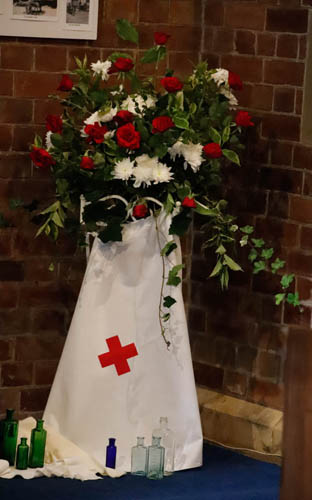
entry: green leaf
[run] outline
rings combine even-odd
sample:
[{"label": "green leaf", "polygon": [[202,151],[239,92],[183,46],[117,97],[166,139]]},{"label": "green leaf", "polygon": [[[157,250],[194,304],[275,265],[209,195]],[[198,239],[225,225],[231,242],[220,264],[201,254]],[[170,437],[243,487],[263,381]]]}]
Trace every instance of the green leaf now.
[{"label": "green leaf", "polygon": [[285,298],[286,294],[284,293],[279,293],[281,294],[276,294],[275,297],[275,303],[276,305],[280,305],[281,303]]},{"label": "green leaf", "polygon": [[212,141],[216,143],[221,144],[221,137],[220,133],[215,129],[216,128],[210,127],[209,131],[209,135]]},{"label": "green leaf", "polygon": [[228,288],[229,278],[229,273],[227,267],[223,268],[220,279],[221,285],[222,290]]},{"label": "green leaf", "polygon": [[48,268],[49,271],[52,272],[55,270],[55,267],[53,262],[51,262]]},{"label": "green leaf", "polygon": [[243,236],[240,241],[240,246],[242,247],[248,244],[249,235],[247,234]]},{"label": "green leaf", "polygon": [[41,212],[40,212],[42,215],[47,214],[53,212],[54,212],[60,208],[60,202],[58,201],[56,201],[44,210]]},{"label": "green leaf", "polygon": [[254,249],[252,249],[249,254],[248,256],[248,260],[252,262],[256,260],[258,256],[258,254],[256,250]]},{"label": "green leaf", "polygon": [[178,275],[179,272],[184,268],[184,264],[181,264],[174,266],[169,272],[167,283],[168,286],[177,286],[181,282],[181,278]]},{"label": "green leaf", "polygon": [[175,234],[179,236],[182,236],[187,230],[190,224],[192,219],[191,218],[188,211],[184,210],[182,210],[179,214],[174,217],[173,217],[170,228],[169,229],[169,233],[170,235]]},{"label": "green leaf", "polygon": [[167,313],[163,315],[162,318],[163,321],[166,322],[170,319],[170,313]]},{"label": "green leaf", "polygon": [[223,130],[222,139],[222,144],[226,143],[229,139],[230,135],[230,127],[228,126]]},{"label": "green leaf", "polygon": [[276,258],[274,262],[271,265],[272,273],[274,273],[274,274],[280,269],[284,267],[285,263],[286,262],[278,258]]},{"label": "green leaf", "polygon": [[222,264],[221,260],[218,260],[213,270],[210,274],[209,277],[211,278],[217,275],[218,275],[222,268]]},{"label": "green leaf", "polygon": [[177,247],[177,244],[176,244],[173,239],[172,241],[170,241],[165,245],[161,251],[161,256],[169,256],[173,250],[174,251]]},{"label": "green leaf", "polygon": [[171,213],[175,205],[175,202],[171,194],[172,193],[168,193],[168,195],[166,201],[164,205],[164,208],[167,214]]},{"label": "green leaf", "polygon": [[224,156],[232,162],[238,165],[240,165],[240,161],[239,157],[237,153],[231,150],[226,149],[222,149],[222,152]]},{"label": "green leaf", "polygon": [[126,19],[118,19],[116,23],[116,30],[119,37],[124,40],[132,42],[136,44],[138,44],[138,33],[137,31],[131,23]]},{"label": "green leaf", "polygon": [[261,253],[261,257],[265,259],[266,260],[270,259],[273,255],[274,253],[274,249],[272,248],[268,248],[270,249],[263,249]]},{"label": "green leaf", "polygon": [[265,261],[257,261],[253,263],[255,264],[254,265],[253,274],[257,274],[262,271],[266,269],[266,266]]},{"label": "green leaf", "polygon": [[159,56],[158,53],[159,52],[157,47],[155,46],[146,51],[141,59],[141,62],[144,63],[150,63],[157,62]]},{"label": "green leaf", "polygon": [[61,135],[57,133],[53,133],[52,135],[51,133],[51,141],[54,147],[61,149],[63,143],[63,139]]},{"label": "green leaf", "polygon": [[122,229],[121,225],[120,225],[115,222],[114,223],[108,224],[106,228],[102,231],[99,233],[99,237],[103,243],[106,243],[110,241],[122,241]]},{"label": "green leaf", "polygon": [[56,224],[56,226],[60,227],[64,227],[63,223],[58,213],[59,212],[54,212],[54,213],[51,220]]},{"label": "green leaf", "polygon": [[232,259],[226,254],[224,254],[224,258],[225,262],[231,270],[236,271],[242,271],[242,268]]},{"label": "green leaf", "polygon": [[295,276],[294,274],[289,274],[291,275],[283,275],[282,279],[281,280],[281,284],[283,289],[287,289],[293,281]]},{"label": "green leaf", "polygon": [[252,226],[247,225],[247,226],[242,227],[241,226],[240,231],[246,234],[252,234],[254,231],[254,227]]},{"label": "green leaf", "polygon": [[221,244],[221,246],[220,244],[218,248],[217,248],[215,253],[222,255],[223,255],[227,252],[226,251],[225,247]]},{"label": "green leaf", "polygon": [[176,303],[176,300],[170,296],[166,296],[165,298],[164,296],[163,306],[167,308],[169,308]]},{"label": "green leaf", "polygon": [[190,104],[189,111],[190,115],[194,115],[196,113],[197,109],[197,105],[193,102]]},{"label": "green leaf", "polygon": [[196,208],[194,208],[194,211],[202,215],[211,216],[216,216],[216,211],[207,207],[205,207],[200,204],[196,203]]},{"label": "green leaf", "polygon": [[34,146],[41,148],[42,146],[42,138],[38,135],[36,133],[34,140]]},{"label": "green leaf", "polygon": [[265,245],[265,241],[262,239],[254,239],[253,237],[252,241],[255,246],[255,248],[261,248]]},{"label": "green leaf", "polygon": [[287,302],[295,307],[300,305],[299,295],[297,291],[296,293],[288,293],[287,296],[286,300]]},{"label": "green leaf", "polygon": [[179,116],[174,116],[173,119],[174,123],[177,128],[184,129],[189,129],[189,123],[187,119]]},{"label": "green leaf", "polygon": [[24,206],[24,202],[22,200],[18,199],[9,199],[9,208],[12,210],[16,210],[14,209],[20,208]]}]

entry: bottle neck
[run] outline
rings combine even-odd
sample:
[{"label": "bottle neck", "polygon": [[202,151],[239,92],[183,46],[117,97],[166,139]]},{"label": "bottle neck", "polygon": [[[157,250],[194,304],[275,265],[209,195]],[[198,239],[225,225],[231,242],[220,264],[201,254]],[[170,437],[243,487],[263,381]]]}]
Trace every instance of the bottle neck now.
[{"label": "bottle neck", "polygon": [[109,446],[114,446],[115,444],[115,440],[116,442],[115,438],[109,438]]},{"label": "bottle neck", "polygon": [[37,420],[37,423],[36,430],[41,430],[43,429],[43,425],[44,421],[42,420]]},{"label": "bottle neck", "polygon": [[140,446],[144,446],[144,437],[137,437],[137,445]]},{"label": "bottle neck", "polygon": [[153,436],[152,439],[152,446],[160,446],[160,444],[161,438],[159,437]]},{"label": "bottle neck", "polygon": [[23,446],[27,445],[27,438],[23,438],[25,437],[21,438],[21,445],[25,445]]},{"label": "bottle neck", "polygon": [[168,418],[166,417],[160,417],[160,427],[163,429],[167,428],[168,424]]},{"label": "bottle neck", "polygon": [[13,415],[15,410],[13,409],[7,409],[6,412],[6,416],[7,420],[13,420]]}]

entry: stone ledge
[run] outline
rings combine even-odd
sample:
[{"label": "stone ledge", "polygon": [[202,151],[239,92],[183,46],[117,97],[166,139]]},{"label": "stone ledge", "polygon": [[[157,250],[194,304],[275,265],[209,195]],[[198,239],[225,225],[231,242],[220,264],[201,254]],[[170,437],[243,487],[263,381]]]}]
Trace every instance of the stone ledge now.
[{"label": "stone ledge", "polygon": [[197,391],[201,417],[204,439],[227,447],[239,449],[245,454],[268,461],[272,461],[280,464],[282,453],[283,412],[252,403],[232,397],[220,394],[202,387],[197,387]]}]

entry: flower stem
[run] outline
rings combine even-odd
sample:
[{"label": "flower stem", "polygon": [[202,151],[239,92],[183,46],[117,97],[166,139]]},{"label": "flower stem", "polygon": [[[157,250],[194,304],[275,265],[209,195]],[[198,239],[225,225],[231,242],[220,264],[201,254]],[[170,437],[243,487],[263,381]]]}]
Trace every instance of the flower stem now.
[{"label": "flower stem", "polygon": [[[160,297],[158,312],[159,317],[159,321],[161,330],[161,334],[165,343],[166,343],[167,349],[169,349],[171,344],[166,337],[166,329],[163,324],[162,319],[162,303],[164,296],[164,286],[166,277],[165,276],[165,262],[164,257],[165,256],[161,255],[162,265],[162,279]],[[160,252],[161,250],[161,246],[159,234],[159,229],[156,215],[155,217],[155,221],[157,238],[159,247]]]}]

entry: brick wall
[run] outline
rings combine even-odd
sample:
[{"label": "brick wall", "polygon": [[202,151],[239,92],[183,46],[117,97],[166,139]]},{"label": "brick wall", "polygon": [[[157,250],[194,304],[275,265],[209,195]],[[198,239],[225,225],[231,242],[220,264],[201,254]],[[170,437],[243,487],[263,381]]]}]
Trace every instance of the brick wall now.
[{"label": "brick wall", "polygon": [[[58,106],[47,99],[47,95],[54,92],[62,74],[73,67],[75,55],[81,57],[86,53],[90,62],[106,57],[113,49],[128,49],[136,58],[141,53],[118,39],[114,29],[115,19],[125,17],[138,26],[141,42],[139,50],[143,50],[153,44],[153,32],[162,30],[171,34],[168,64],[181,74],[191,69],[191,61],[198,62],[201,35],[201,2],[186,0],[100,0],[98,39],[94,42],[1,37],[0,66],[0,212],[4,214],[11,226],[0,231],[0,414],[8,407],[17,408],[20,417],[41,412],[45,405],[77,296],[84,269],[84,255],[76,251],[74,241],[62,238],[56,246],[43,237],[34,240],[35,227],[22,212],[8,210],[8,199],[19,198],[29,203],[33,198],[46,200],[53,195],[53,186],[47,174],[32,169],[27,152],[35,132],[43,133],[46,114],[58,112]],[[55,265],[54,273],[47,270],[52,260]]]},{"label": "brick wall", "polygon": [[[300,143],[304,76],[305,70],[309,8],[312,4],[311,0],[235,0],[229,1],[205,0],[203,26],[202,57],[210,62],[212,67],[225,67],[240,74],[245,83],[243,91],[238,96],[241,106],[251,111],[258,126],[251,133],[242,169],[232,168],[227,172],[229,181],[227,192],[232,211],[240,216],[238,222],[254,224],[258,233],[277,249],[278,255],[287,260],[287,271],[296,274],[296,288],[303,299],[309,300],[311,295],[312,259],[312,209],[311,188],[312,148]],[[266,274],[255,277],[248,273],[233,276],[233,284],[227,293],[218,292],[216,281],[205,280],[212,267],[200,254],[201,234],[197,226],[194,237],[191,293],[190,324],[196,380],[199,384],[255,402],[277,408],[283,407],[283,368],[289,334],[295,335],[310,328],[311,314],[309,307],[301,314],[289,307],[276,307],[273,303],[272,295],[277,289],[279,279]]]}]

